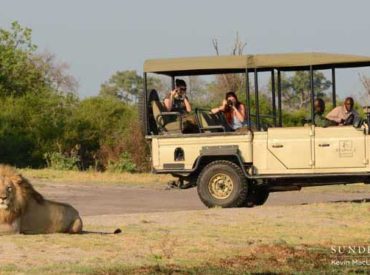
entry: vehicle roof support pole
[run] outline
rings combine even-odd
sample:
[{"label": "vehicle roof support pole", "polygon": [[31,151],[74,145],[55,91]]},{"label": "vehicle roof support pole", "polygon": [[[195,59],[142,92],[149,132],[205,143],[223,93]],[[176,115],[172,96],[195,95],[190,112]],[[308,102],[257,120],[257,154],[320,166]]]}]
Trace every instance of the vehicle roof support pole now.
[{"label": "vehicle roof support pole", "polygon": [[144,127],[145,131],[145,135],[147,135],[149,133],[148,124],[149,126],[148,119],[148,115],[147,111],[148,107],[148,99],[147,82],[147,73],[144,73],[143,78],[144,91],[143,89],[144,97],[144,103],[143,101],[144,107],[144,114],[143,112],[144,118],[144,123],[145,123]]},{"label": "vehicle roof support pole", "polygon": [[251,108],[250,95],[250,91],[249,74],[247,69],[245,73],[246,85],[246,97],[247,115],[247,121],[249,128],[251,125]]},{"label": "vehicle roof support pole", "polygon": [[314,73],[312,65],[310,67],[310,78],[311,94],[311,120],[313,124],[314,122],[314,102],[315,98],[314,83]]},{"label": "vehicle roof support pole", "polygon": [[173,76],[171,76],[171,85],[173,91],[175,88],[175,77]]},{"label": "vehicle roof support pole", "polygon": [[278,113],[279,117],[278,124],[279,127],[282,127],[282,99],[281,101],[282,96],[282,92],[281,77],[281,72],[282,71],[278,70],[277,84],[278,88]]},{"label": "vehicle roof support pole", "polygon": [[275,73],[274,69],[272,69],[271,73],[271,77],[272,95],[272,107],[273,119],[274,127],[278,126],[277,125],[276,110],[276,103],[275,86]]},{"label": "vehicle roof support pole", "polygon": [[336,107],[336,81],[335,68],[332,68],[332,100],[333,108]]},{"label": "vehicle roof support pole", "polygon": [[258,73],[256,68],[255,67],[254,73],[255,97],[255,108],[256,122],[256,126],[257,130],[260,130],[260,124],[259,107],[259,100],[258,83]]}]

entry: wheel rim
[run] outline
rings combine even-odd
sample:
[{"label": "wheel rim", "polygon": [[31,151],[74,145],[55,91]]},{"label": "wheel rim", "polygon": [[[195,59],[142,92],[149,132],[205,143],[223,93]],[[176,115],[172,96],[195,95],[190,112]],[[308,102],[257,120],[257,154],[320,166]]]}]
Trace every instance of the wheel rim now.
[{"label": "wheel rim", "polygon": [[210,180],[208,185],[210,194],[217,199],[227,199],[231,194],[233,190],[234,185],[232,180],[230,176],[226,174],[222,173],[215,174],[217,175],[212,176]]}]

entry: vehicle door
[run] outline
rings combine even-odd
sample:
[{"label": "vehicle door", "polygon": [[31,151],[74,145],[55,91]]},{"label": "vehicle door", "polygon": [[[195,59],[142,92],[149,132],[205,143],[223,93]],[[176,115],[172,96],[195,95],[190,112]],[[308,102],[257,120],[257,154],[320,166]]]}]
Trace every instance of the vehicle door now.
[{"label": "vehicle door", "polygon": [[367,163],[366,157],[366,136],[364,130],[359,128],[355,128],[352,126],[338,126],[334,127],[329,127],[325,128],[319,127],[315,127],[315,142],[314,146],[315,154],[315,168],[350,168],[365,167]]},{"label": "vehicle door", "polygon": [[313,128],[310,126],[307,127],[298,127],[276,128],[272,128],[268,129],[268,149],[273,155],[276,158],[288,169],[296,169],[313,168],[313,154],[312,150],[313,140]]}]

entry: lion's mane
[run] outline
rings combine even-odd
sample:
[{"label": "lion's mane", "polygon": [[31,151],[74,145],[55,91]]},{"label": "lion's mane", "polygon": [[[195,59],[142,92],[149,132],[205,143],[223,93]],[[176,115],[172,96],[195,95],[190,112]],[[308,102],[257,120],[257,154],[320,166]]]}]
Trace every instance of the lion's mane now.
[{"label": "lion's mane", "polygon": [[[12,223],[17,217],[21,216],[25,209],[30,198],[32,198],[37,202],[41,204],[44,202],[43,196],[35,190],[28,180],[16,171],[13,167],[6,165],[0,165],[0,178],[7,179],[13,183],[14,187],[12,190],[14,196],[12,201],[9,206],[9,211],[0,211],[0,222],[7,223]],[[0,184],[4,184],[4,181],[0,181]]]},{"label": "lion's mane", "polygon": [[0,165],[0,188],[10,190],[10,195],[8,199],[7,208],[0,210],[0,225],[3,233],[5,227],[5,232],[9,231],[15,233],[17,232],[27,234],[62,233],[81,233],[83,224],[78,212],[75,208],[68,204],[44,199],[44,197],[34,189],[30,182],[9,165]]}]

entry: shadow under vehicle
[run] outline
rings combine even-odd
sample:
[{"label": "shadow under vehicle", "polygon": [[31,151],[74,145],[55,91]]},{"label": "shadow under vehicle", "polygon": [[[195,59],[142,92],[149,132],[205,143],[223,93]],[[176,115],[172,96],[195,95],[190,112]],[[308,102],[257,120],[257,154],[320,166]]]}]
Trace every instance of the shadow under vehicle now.
[{"label": "shadow under vehicle", "polygon": [[[370,108],[364,107],[366,119],[354,121],[351,125],[327,127],[318,127],[312,124],[306,124],[300,127],[283,127],[282,118],[282,96],[281,73],[289,71],[308,71],[310,75],[311,99],[310,97],[311,117],[313,122],[315,93],[314,88],[314,70],[330,70],[332,78],[332,104],[336,107],[336,69],[370,66],[370,57],[351,55],[316,53],[292,53],[257,55],[197,57],[147,60],[144,65],[144,89],[139,106],[143,132],[151,144],[152,172],[157,173],[167,173],[177,177],[188,186],[196,186],[201,200],[207,207],[235,207],[261,205],[267,200],[270,192],[298,190],[302,187],[335,184],[345,184],[362,182],[369,183],[370,179],[369,151],[370,145],[369,127],[370,123]],[[166,112],[156,92],[147,88],[147,78],[149,73],[165,75],[171,78],[173,87],[176,77],[184,76],[241,73],[245,75],[246,83],[246,101],[248,125],[253,121],[254,129],[240,132],[230,132],[221,117],[202,110],[197,110],[195,114],[200,133],[183,134],[181,115],[175,112]],[[272,126],[265,128],[262,121],[266,116],[260,113],[258,85],[260,72],[271,73]],[[251,95],[250,90],[251,74],[254,81],[254,105],[255,113],[251,114]]]}]

